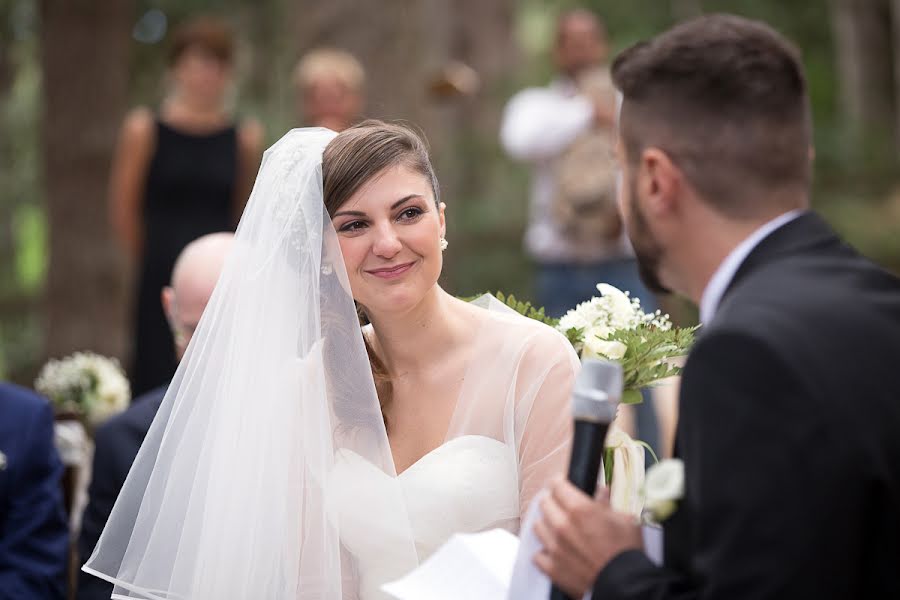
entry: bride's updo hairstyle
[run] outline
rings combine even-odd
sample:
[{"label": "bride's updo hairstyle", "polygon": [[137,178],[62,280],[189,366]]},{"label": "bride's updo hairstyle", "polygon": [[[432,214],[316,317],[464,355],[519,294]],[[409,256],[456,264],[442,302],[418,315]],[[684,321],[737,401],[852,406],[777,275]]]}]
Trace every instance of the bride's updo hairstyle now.
[{"label": "bride's updo hairstyle", "polygon": [[[423,137],[407,126],[375,120],[366,120],[342,132],[332,140],[324,150],[322,163],[324,204],[329,216],[333,216],[362,186],[388,168],[403,166],[421,174],[430,184],[436,205],[440,204],[439,186],[429,157],[427,144]],[[388,370],[364,335],[365,343],[383,416],[392,399],[392,384]],[[361,322],[365,321],[365,315],[361,313]]]}]

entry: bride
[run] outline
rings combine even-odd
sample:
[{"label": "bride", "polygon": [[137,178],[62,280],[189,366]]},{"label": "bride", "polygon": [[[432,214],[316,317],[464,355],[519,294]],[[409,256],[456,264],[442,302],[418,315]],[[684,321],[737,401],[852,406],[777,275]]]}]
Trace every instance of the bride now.
[{"label": "bride", "polygon": [[337,135],[325,129],[294,129],[267,151],[230,255],[209,305],[134,464],[102,536],[83,570],[115,583],[113,598],[177,599],[383,599],[380,586],[416,567],[453,534],[502,527],[515,532],[531,498],[549,479],[564,473],[571,427],[568,397],[579,364],[568,342],[553,329],[516,314],[489,296],[470,304],[454,298],[438,285],[445,243],[445,210],[423,140],[401,125],[368,121]]}]

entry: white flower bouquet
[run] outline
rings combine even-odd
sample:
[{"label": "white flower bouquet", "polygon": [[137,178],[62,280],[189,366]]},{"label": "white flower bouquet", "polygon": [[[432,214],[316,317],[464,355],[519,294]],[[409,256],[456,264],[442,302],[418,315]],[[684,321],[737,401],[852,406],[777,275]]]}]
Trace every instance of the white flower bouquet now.
[{"label": "white flower bouquet", "polygon": [[601,295],[579,305],[562,317],[556,326],[568,338],[581,358],[600,358],[618,362],[622,365],[624,384],[622,404],[632,404],[642,402],[641,389],[680,372],[680,368],[670,360],[685,355],[693,342],[695,328],[674,328],[668,315],[660,312],[645,313],[641,308],[639,299],[630,297],[629,292],[623,292],[612,286],[601,283],[596,286]]},{"label": "white flower bouquet", "polygon": [[60,360],[50,360],[41,370],[35,382],[35,389],[51,400],[58,415],[73,415],[93,428],[128,407],[131,395],[130,385],[122,369],[117,361],[91,352],[80,352]]}]

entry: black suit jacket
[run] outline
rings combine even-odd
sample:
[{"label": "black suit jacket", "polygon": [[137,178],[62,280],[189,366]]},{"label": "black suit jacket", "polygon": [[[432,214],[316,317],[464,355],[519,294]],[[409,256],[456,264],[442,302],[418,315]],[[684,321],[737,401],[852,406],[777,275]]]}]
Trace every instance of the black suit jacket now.
[{"label": "black suit jacket", "polygon": [[817,215],[808,212],[769,235],[754,249],[737,272],[712,322],[704,327],[686,363],[682,379],[676,453],[685,464],[685,494],[676,513],[665,522],[665,567],[657,568],[636,550],[618,555],[600,573],[593,592],[598,600],[637,599],[803,599],[900,598],[900,282],[847,247]]},{"label": "black suit jacket", "polygon": [[[95,450],[91,481],[88,492],[89,500],[82,519],[82,526],[78,544],[80,562],[84,563],[92,553],[139,449],[158,410],[167,389],[164,385],[137,398],[127,410],[112,418],[97,429],[95,436]],[[77,600],[109,600],[113,590],[113,584],[79,570]]]}]

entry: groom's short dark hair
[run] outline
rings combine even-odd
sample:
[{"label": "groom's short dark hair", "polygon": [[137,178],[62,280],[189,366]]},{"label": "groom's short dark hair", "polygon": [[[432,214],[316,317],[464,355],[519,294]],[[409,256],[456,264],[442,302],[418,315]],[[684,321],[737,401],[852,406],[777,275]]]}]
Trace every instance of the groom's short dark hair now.
[{"label": "groom's short dark hair", "polygon": [[646,147],[656,147],[666,152],[704,199],[731,217],[751,216],[765,205],[797,192],[806,195],[811,177],[810,153],[812,130],[806,84],[797,49],[765,23],[730,15],[709,15],[685,22],[647,42],[640,43],[622,52],[612,65],[613,78],[624,99],[620,127],[628,161],[636,161]]}]

